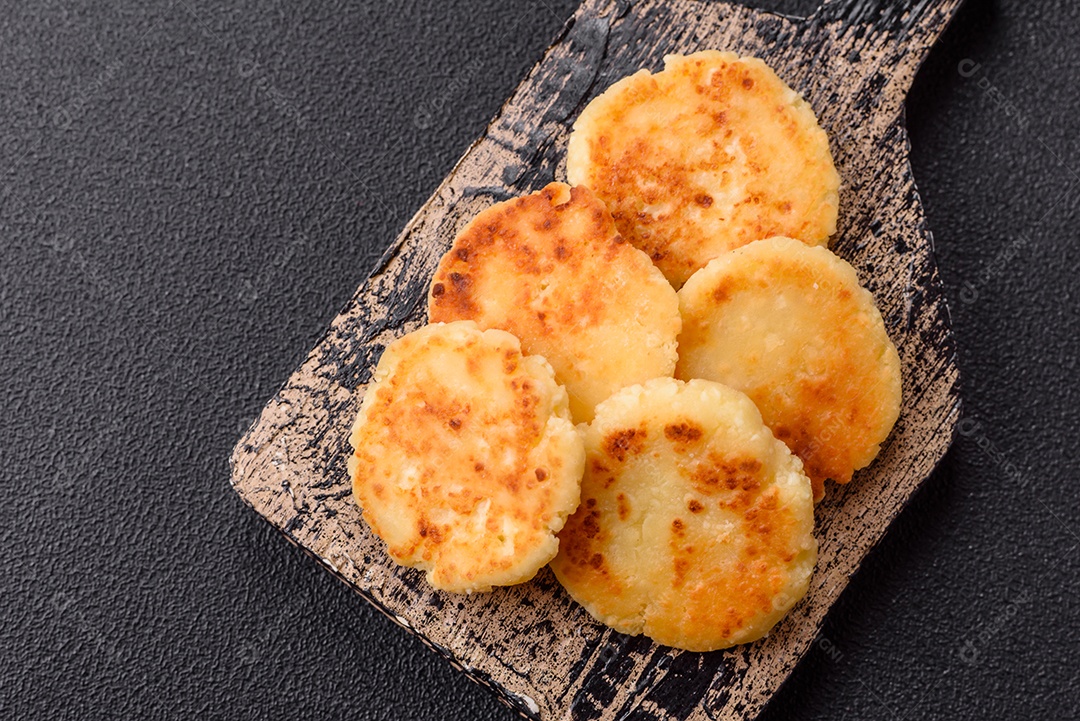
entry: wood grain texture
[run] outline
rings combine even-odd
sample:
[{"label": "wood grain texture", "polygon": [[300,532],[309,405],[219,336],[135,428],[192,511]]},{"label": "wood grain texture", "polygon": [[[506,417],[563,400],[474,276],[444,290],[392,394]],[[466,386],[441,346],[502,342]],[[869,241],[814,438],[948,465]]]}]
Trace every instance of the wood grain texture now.
[{"label": "wood grain texture", "polygon": [[[909,4],[864,0],[833,1],[809,19],[785,18],[732,5],[685,0],[632,2],[586,0],[536,67],[405,230],[316,347],[268,405],[233,453],[233,484],[245,502],[390,617],[530,719],[710,719],[755,717],[815,639],[823,617],[863,558],[947,450],[959,412],[953,342],[930,235],[908,161],[908,141],[903,122],[903,101],[918,66],[961,0],[920,0]],[[437,263],[461,227],[482,208],[564,178],[564,156],[570,125],[587,102],[617,79],[640,68],[660,69],[664,54],[714,48],[762,57],[810,102],[829,135],[842,182],[839,229],[832,248],[853,265],[876,298],[904,366],[904,402],[899,422],[876,462],[846,487],[833,486],[817,513],[819,563],[808,594],[765,640],[726,651],[702,654],[679,651],[610,631],[592,621],[563,591],[546,568],[533,582],[480,595],[458,596],[432,591],[419,572],[394,566],[353,505],[346,469],[349,430],[378,357],[389,342],[424,323],[426,287]]]}]

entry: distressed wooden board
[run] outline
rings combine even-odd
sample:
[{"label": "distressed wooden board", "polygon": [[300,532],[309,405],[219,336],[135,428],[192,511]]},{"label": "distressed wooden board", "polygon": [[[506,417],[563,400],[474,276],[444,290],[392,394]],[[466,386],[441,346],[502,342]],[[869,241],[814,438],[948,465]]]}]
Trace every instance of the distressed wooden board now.
[{"label": "distressed wooden board", "polygon": [[[902,103],[917,67],[961,0],[836,0],[808,19],[789,19],[736,6],[687,0],[628,2],[586,0],[536,67],[405,230],[311,354],[268,405],[233,453],[233,484],[245,502],[390,617],[527,717],[551,719],[707,719],[755,717],[812,643],[825,614],[859,564],[949,447],[959,410],[953,343],[930,235],[909,165]],[[904,365],[904,402],[899,422],[877,461],[845,488],[834,487],[817,512],[818,566],[807,597],[762,642],[707,654],[682,652],[607,630],[594,622],[564,593],[547,569],[529,584],[470,597],[433,592],[418,572],[395,567],[352,503],[346,469],[349,430],[375,363],[388,342],[424,323],[426,287],[437,262],[457,232],[478,210],[564,177],[564,154],[570,126],[585,103],[616,80],[642,67],[658,70],[666,53],[722,48],[764,58],[810,102],[829,135],[842,180],[840,225],[833,249],[853,264],[876,297]]]}]

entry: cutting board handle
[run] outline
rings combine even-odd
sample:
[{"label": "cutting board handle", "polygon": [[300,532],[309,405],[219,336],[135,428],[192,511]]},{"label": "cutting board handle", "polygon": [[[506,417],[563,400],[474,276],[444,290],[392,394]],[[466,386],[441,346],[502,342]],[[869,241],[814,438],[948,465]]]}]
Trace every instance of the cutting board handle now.
[{"label": "cutting board handle", "polygon": [[823,27],[838,25],[872,37],[872,45],[899,45],[909,53],[914,55],[917,63],[923,57],[956,13],[963,0],[826,0],[810,20]]}]

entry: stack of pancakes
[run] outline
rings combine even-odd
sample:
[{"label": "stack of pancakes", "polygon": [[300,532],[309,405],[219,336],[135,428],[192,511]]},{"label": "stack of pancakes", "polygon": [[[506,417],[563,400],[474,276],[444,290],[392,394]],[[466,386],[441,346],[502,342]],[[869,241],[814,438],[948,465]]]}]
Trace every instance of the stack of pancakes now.
[{"label": "stack of pancakes", "polygon": [[353,430],[349,465],[356,501],[395,562],[424,569],[435,588],[466,593],[526,581],[548,562],[563,585],[594,617],[616,629],[689,650],[713,650],[761,638],[805,594],[816,560],[813,511],[828,479],[843,483],[872,461],[897,419],[901,391],[899,359],[870,293],[861,286],[853,268],[826,249],[837,222],[839,177],[811,108],[760,60],[707,50],[687,57],[669,56],[662,73],[639,72],[616,83],[582,111],[569,141],[567,181],[486,209],[464,228],[440,263],[429,290],[429,325],[390,344],[380,361]]}]

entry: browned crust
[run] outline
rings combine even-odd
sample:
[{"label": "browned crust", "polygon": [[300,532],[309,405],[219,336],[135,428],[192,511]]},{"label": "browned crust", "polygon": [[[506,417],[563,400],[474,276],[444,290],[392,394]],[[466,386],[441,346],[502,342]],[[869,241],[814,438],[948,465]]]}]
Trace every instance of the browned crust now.
[{"label": "browned crust", "polygon": [[703,51],[686,57],[668,56],[665,70],[652,75],[642,71],[619,82],[591,103],[576,123],[570,142],[567,165],[570,182],[588,185],[609,205],[620,233],[649,255],[676,287],[715,256],[758,239],[780,234],[824,246],[836,228],[839,179],[830,155],[827,138],[808,107],[763,62],[726,53]]},{"label": "browned crust", "polygon": [[506,330],[521,339],[524,351],[546,357],[555,369],[557,379],[567,387],[574,416],[583,422],[591,419],[594,406],[620,387],[673,373],[680,320],[674,292],[644,254],[624,242],[604,204],[587,189],[554,182],[538,192],[494,205],[480,213],[460,232],[434,274],[428,298],[430,322],[470,319],[482,327]]}]

